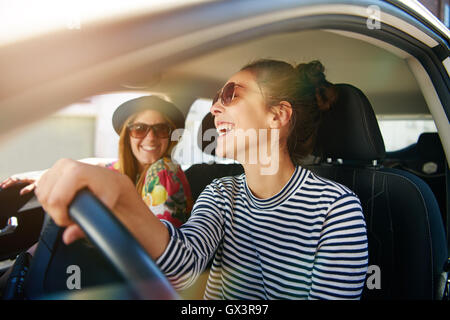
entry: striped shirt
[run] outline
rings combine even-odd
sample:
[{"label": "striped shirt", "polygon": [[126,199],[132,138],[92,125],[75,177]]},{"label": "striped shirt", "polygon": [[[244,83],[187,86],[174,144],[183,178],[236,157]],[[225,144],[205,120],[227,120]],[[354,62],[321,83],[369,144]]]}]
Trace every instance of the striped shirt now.
[{"label": "striped shirt", "polygon": [[307,169],[297,166],[291,178],[279,193],[269,199],[259,199],[253,195],[247,185],[245,175],[216,179],[206,187],[195,203],[190,219],[179,229],[174,228],[169,222],[163,221],[169,229],[170,238],[168,246],[156,262],[177,290],[191,285],[206,266],[210,258],[214,257],[204,297],[210,299],[359,299],[364,285],[368,262],[368,251],[366,227],[359,199],[351,190],[335,182],[319,177]]}]

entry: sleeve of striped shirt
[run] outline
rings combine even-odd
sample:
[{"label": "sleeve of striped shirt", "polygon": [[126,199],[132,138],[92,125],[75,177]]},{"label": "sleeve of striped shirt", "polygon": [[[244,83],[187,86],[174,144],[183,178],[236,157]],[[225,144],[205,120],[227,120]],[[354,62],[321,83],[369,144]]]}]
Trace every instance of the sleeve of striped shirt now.
[{"label": "sleeve of striped shirt", "polygon": [[191,216],[187,222],[178,229],[173,226],[169,221],[160,220],[167,225],[170,237],[169,243],[166,249],[161,256],[157,259],[156,263],[165,274],[176,290],[185,288],[193,283],[206,266],[208,262],[214,254],[223,235],[223,227],[224,219],[222,211],[222,203],[220,193],[211,184],[206,187],[197,200],[192,211]]},{"label": "sleeve of striped shirt", "polygon": [[359,199],[353,194],[346,194],[337,199],[330,207],[323,225],[315,258],[313,270],[311,289],[309,295],[309,299],[359,299],[365,284],[365,280],[368,264],[368,248],[366,226]]}]

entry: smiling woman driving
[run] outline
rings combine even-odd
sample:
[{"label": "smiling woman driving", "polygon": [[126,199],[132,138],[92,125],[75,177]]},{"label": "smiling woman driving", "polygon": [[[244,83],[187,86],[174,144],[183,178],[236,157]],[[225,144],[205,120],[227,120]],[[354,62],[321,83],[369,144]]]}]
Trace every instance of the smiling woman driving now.
[{"label": "smiling woman driving", "polygon": [[[211,112],[220,135],[217,141],[216,155],[231,157],[242,163],[245,173],[239,176],[217,179],[207,186],[198,199],[187,222],[177,230],[170,222],[157,219],[134,191],[133,181],[110,170],[67,160],[59,160],[39,181],[36,192],[39,200],[58,225],[67,227],[62,237],[67,244],[82,236],[80,228],[71,221],[67,213],[68,206],[78,190],[87,187],[109,207],[142,245],[177,289],[189,286],[207,265],[210,258],[214,258],[205,293],[206,299],[359,299],[363,288],[368,262],[366,227],[359,199],[351,190],[335,182],[321,178],[298,164],[297,160],[311,152],[322,113],[329,109],[336,97],[334,86],[325,79],[323,66],[316,61],[294,67],[288,63],[272,60],[261,60],[246,66],[230,78],[214,100]],[[264,158],[251,155],[261,155],[261,149],[266,151]]]}]

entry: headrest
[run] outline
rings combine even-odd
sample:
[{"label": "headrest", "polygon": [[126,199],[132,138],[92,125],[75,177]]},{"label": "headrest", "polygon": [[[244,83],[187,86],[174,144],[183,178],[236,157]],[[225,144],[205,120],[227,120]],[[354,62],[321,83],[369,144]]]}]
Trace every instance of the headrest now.
[{"label": "headrest", "polygon": [[[202,121],[201,125],[199,129],[197,138],[198,146],[203,152],[209,155],[215,156],[215,149],[217,141],[218,135],[217,131],[215,129],[214,119],[214,118],[210,112],[208,112]],[[214,129],[214,130],[207,130],[209,129]],[[209,148],[206,150],[207,146]]]},{"label": "headrest", "polygon": [[[351,85],[347,84],[336,84],[338,91],[338,99],[331,109],[325,113],[317,135],[316,147],[313,154],[325,158],[366,161],[378,160],[385,158],[385,147],[378,123],[371,105],[367,98],[362,91]],[[202,139],[207,129],[214,128],[214,119],[210,112],[204,118],[200,127],[198,139],[200,149],[204,151],[207,146],[216,141],[217,137],[217,133],[209,140]],[[212,149],[210,145],[208,151]]]},{"label": "headrest", "polygon": [[379,160],[385,158],[385,148],[383,139],[374,112],[370,103],[362,91],[352,85],[346,84],[336,84],[338,92],[338,98],[336,102],[329,111],[325,112],[318,132],[315,149],[313,154],[324,158],[365,161]]},{"label": "headrest", "polygon": [[424,132],[419,136],[417,144],[417,151],[421,159],[428,160],[443,161],[445,158],[443,147],[437,132]]}]

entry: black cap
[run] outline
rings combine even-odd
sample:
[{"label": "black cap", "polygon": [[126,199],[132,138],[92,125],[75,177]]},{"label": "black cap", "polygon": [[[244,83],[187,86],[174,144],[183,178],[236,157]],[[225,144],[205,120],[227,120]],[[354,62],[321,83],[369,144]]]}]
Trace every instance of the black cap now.
[{"label": "black cap", "polygon": [[119,134],[126,119],[132,115],[132,114],[147,110],[153,110],[157,111],[161,113],[165,116],[178,128],[184,128],[184,117],[180,110],[173,104],[156,96],[144,96],[142,97],[136,98],[125,102],[118,107],[115,111],[112,118],[112,122],[114,130]]}]

